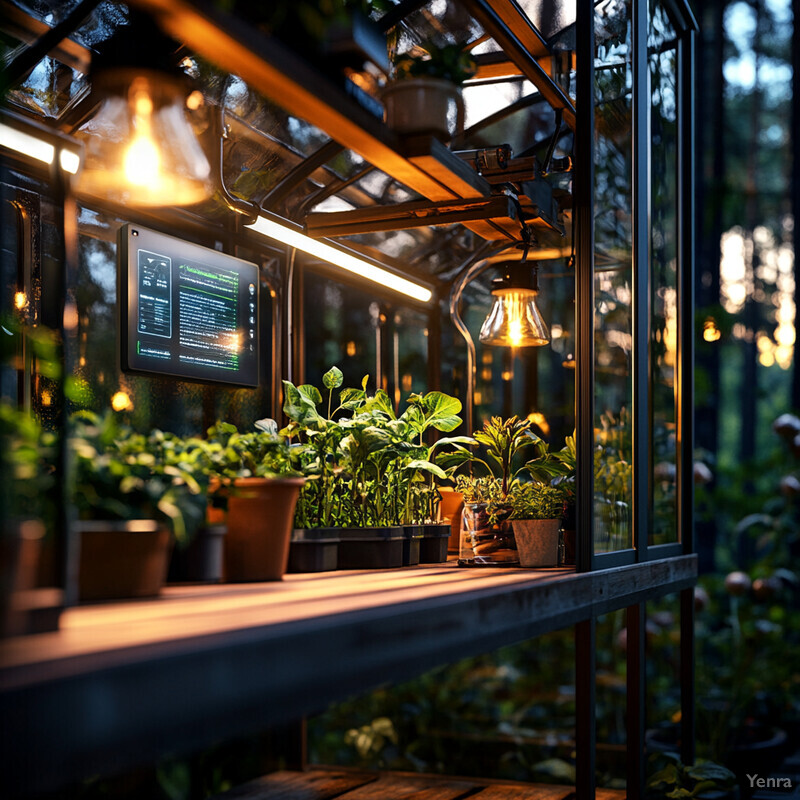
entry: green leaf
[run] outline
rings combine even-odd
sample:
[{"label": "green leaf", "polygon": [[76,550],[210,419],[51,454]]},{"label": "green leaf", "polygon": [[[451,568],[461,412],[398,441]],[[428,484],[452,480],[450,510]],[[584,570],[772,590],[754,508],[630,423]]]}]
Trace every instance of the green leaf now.
[{"label": "green leaf", "polygon": [[404,470],[423,471],[432,474],[442,479],[446,479],[447,477],[446,473],[438,466],[431,462],[423,460],[413,460],[404,466]]},{"label": "green leaf", "polygon": [[319,390],[315,386],[308,384],[304,384],[297,387],[298,391],[307,399],[316,405],[322,402],[322,396]]},{"label": "green leaf", "polygon": [[343,373],[338,367],[333,366],[323,375],[322,382],[323,380],[323,385],[326,389],[331,390],[338,388],[343,384]]}]

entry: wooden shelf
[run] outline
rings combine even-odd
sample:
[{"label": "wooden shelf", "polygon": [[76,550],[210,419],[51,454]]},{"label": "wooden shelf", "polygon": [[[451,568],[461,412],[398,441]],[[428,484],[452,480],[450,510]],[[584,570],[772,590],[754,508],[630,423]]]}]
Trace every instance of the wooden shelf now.
[{"label": "wooden shelf", "polygon": [[[374,773],[336,769],[312,768],[303,772],[283,771],[274,773],[217,796],[212,800],[340,800],[465,800],[469,797],[473,800],[575,800],[574,787],[502,781],[489,783],[481,779],[424,775],[408,773]],[[597,789],[596,800],[624,800],[626,793],[619,790]]]},{"label": "wooden shelf", "polygon": [[459,569],[454,563],[384,571],[355,571],[294,575],[273,583],[170,587],[156,600],[81,606],[64,612],[60,631],[7,640],[0,645],[0,766],[11,790],[45,791],[90,774],[106,773],[254,732],[324,709],[330,702],[364,692],[379,685],[411,678],[435,666],[516,642],[646,599],[691,586],[696,580],[696,556],[683,556],[580,575],[568,569]]}]

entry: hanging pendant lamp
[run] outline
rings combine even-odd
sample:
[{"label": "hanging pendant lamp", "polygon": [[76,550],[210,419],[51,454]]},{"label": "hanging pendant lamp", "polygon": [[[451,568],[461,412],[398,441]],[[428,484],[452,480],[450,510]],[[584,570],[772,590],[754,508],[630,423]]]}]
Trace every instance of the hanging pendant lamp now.
[{"label": "hanging pendant lamp", "polygon": [[131,22],[112,36],[93,60],[90,78],[93,94],[99,102],[99,110],[78,129],[75,136],[85,143],[84,165],[76,187],[79,193],[127,205],[153,207],[192,205],[210,197],[213,191],[210,165],[186,115],[187,103],[198,100],[199,93],[193,92],[188,77],[177,65],[174,42],[159,31],[151,20],[138,14],[131,17]]},{"label": "hanging pendant lamp", "polygon": [[536,264],[528,262],[510,262],[502,266],[503,273],[501,277],[493,280],[491,292],[495,299],[492,307],[480,330],[479,341],[485,344],[511,347],[542,346],[550,343],[550,334],[536,304],[538,293],[538,269]]}]

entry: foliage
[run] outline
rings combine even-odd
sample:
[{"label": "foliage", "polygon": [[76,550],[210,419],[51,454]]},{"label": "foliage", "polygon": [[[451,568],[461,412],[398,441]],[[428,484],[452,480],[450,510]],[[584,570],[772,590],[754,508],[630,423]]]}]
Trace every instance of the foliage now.
[{"label": "foliage", "polygon": [[477,67],[474,59],[470,52],[458,43],[439,45],[429,40],[420,45],[425,54],[417,55],[407,53],[397,57],[395,61],[395,78],[401,80],[422,77],[438,78],[449,81],[459,86],[476,73]]},{"label": "foliage", "polygon": [[[298,502],[295,523],[297,527],[392,525],[436,520],[440,498],[434,479],[444,480],[470,458],[464,445],[473,443],[469,437],[445,437],[428,446],[424,441],[429,431],[449,432],[461,425],[461,402],[440,392],[409,396],[404,413],[397,416],[388,395],[381,389],[371,396],[367,391],[368,376],[364,377],[360,388],[342,388],[344,377],[336,366],[324,373],[322,382],[327,398],[313,385],[296,386],[284,380],[284,412],[290,421],[281,434],[298,441],[293,451],[295,462],[307,480]],[[338,404],[334,403],[334,390],[339,390]]]},{"label": "foliage", "polygon": [[532,431],[532,422],[514,417],[506,419],[493,417],[485,423],[482,430],[475,432],[474,439],[484,447],[485,458],[472,454],[471,463],[487,474],[480,476],[457,475],[457,487],[467,502],[486,502],[489,518],[493,523],[503,519],[548,519],[562,517],[565,503],[574,498],[575,437],[568,437],[564,448],[559,453],[550,453],[549,445]]},{"label": "foliage", "polygon": [[4,517],[12,519],[41,518],[44,500],[54,484],[52,468],[55,440],[55,435],[44,430],[36,418],[29,412],[18,409],[16,405],[0,398],[0,470],[4,477],[0,491]]},{"label": "foliage", "polygon": [[694,765],[684,765],[677,756],[670,754],[661,754],[656,759],[665,762],[663,766],[651,775],[647,782],[647,798],[719,798],[725,795],[736,786],[736,776],[723,766],[713,762],[700,760]]},{"label": "foliage", "polygon": [[197,450],[185,449],[178,437],[156,430],[147,435],[137,433],[121,422],[119,416],[109,411],[103,416],[85,410],[73,414],[68,442],[73,461],[70,490],[73,501],[81,518],[114,520],[159,519],[169,523],[176,538],[183,541],[205,518],[206,500],[204,489],[207,482],[205,466],[197,456]]}]

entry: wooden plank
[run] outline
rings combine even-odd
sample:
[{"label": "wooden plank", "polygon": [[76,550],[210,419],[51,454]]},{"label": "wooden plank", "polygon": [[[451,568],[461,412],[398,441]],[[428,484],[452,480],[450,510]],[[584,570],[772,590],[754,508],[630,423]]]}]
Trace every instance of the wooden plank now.
[{"label": "wooden plank", "polygon": [[332,800],[338,798],[354,789],[373,783],[376,779],[376,775],[372,773],[328,770],[311,770],[306,772],[282,771],[267,775],[215,796],[212,800]]},{"label": "wooden plank", "polygon": [[414,136],[404,138],[401,144],[401,153],[416,165],[464,198],[485,197],[491,193],[491,187],[468,162],[458,157],[438,139],[432,136]]},{"label": "wooden plank", "polygon": [[435,780],[432,784],[428,779],[411,776],[381,773],[376,781],[344,794],[339,800],[458,800],[472,795],[476,787],[474,783],[464,781],[446,780]]},{"label": "wooden plank", "polygon": [[474,796],[474,800],[565,800],[574,796],[574,790],[567,786],[529,785],[521,784],[517,785],[491,785],[484,788]]},{"label": "wooden plank", "polygon": [[90,774],[111,772],[200,748],[223,739],[246,735],[319,711],[332,701],[364,692],[380,684],[408,679],[434,666],[520,641],[665,592],[692,586],[696,578],[696,556],[684,556],[580,575],[568,570],[459,569],[454,563],[405,569],[291,576],[271,584],[166,589],[163,599],[68,609],[62,631],[0,642],[0,765],[9,792],[46,792]]}]

